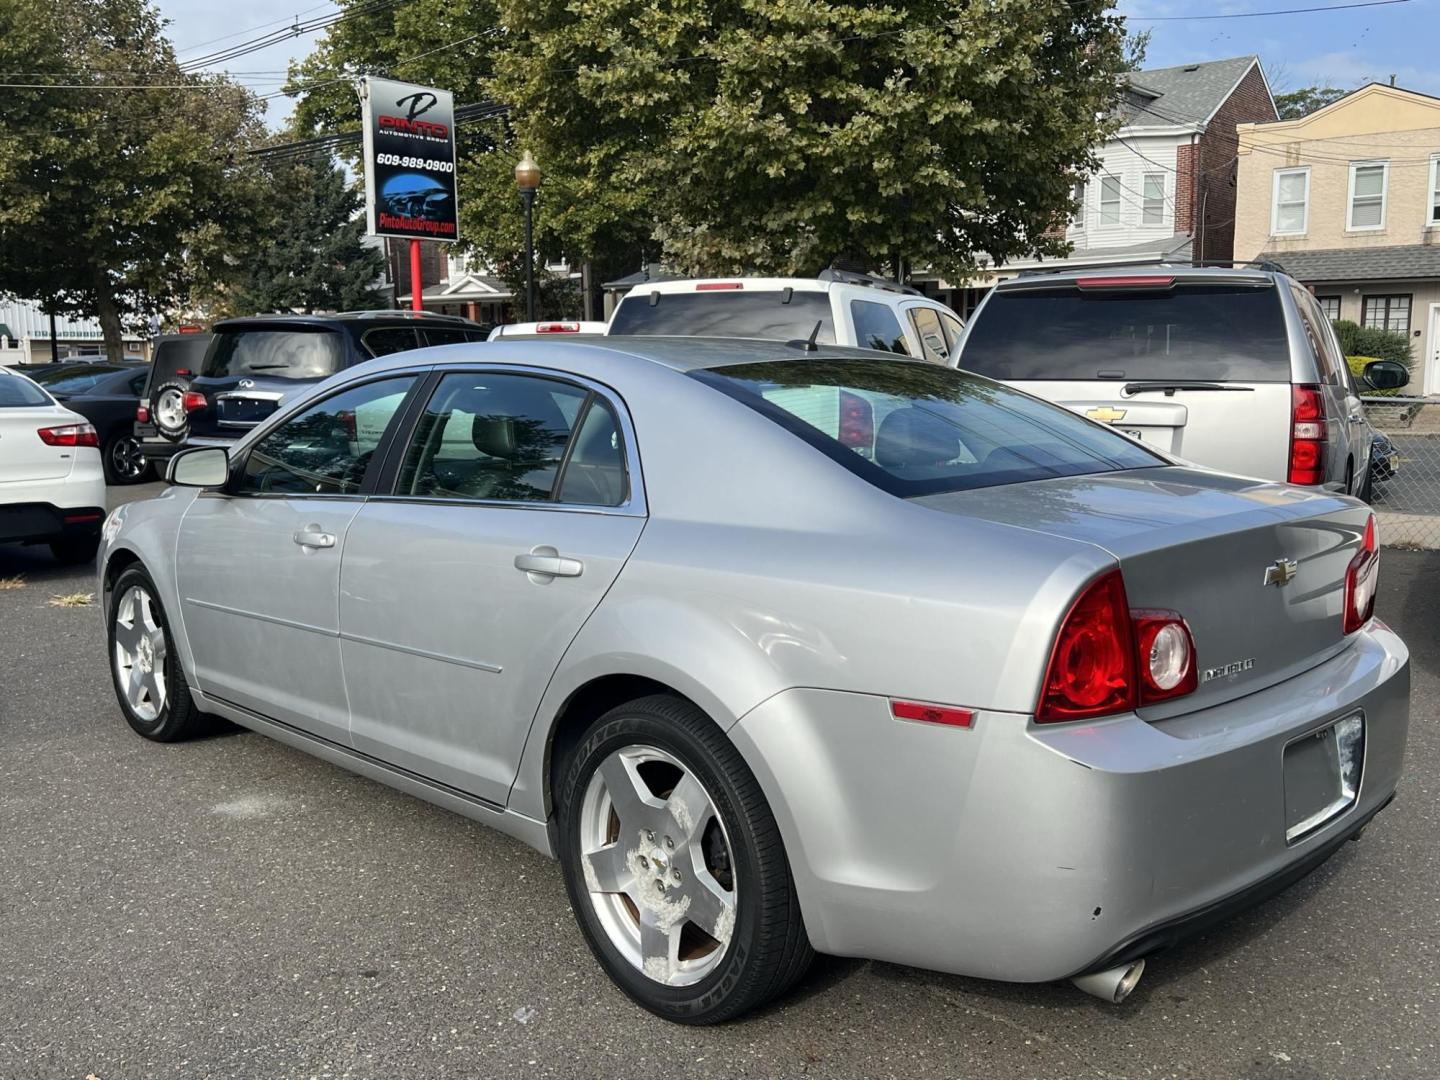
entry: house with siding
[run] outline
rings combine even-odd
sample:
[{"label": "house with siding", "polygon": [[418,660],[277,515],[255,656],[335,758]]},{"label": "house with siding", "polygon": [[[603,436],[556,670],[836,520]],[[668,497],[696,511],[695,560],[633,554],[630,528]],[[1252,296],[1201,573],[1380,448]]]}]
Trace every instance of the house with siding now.
[{"label": "house with siding", "polygon": [[1393,86],[1370,84],[1301,119],[1238,126],[1239,177],[1235,245],[1239,257],[1273,259],[1311,289],[1329,316],[1404,333],[1411,340],[1414,375],[1408,393],[1440,394],[1440,99]]},{"label": "house with siding", "polygon": [[1068,258],[1013,261],[958,288],[918,273],[914,281],[967,316],[992,283],[1026,270],[1081,268],[1168,261],[1223,260],[1233,257],[1238,123],[1274,121],[1279,116],[1258,56],[1247,56],[1131,72],[1120,92],[1121,127],[1097,150],[1099,169],[1074,188],[1078,208],[1065,226],[1065,237],[1074,247]]}]

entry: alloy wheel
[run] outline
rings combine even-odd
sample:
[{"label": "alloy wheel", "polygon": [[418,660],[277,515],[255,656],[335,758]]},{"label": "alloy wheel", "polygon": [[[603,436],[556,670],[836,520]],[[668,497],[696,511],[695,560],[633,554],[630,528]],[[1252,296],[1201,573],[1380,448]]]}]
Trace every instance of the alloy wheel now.
[{"label": "alloy wheel", "polygon": [[122,596],[115,609],[114,644],[114,661],[118,681],[129,707],[138,718],[147,722],[156,720],[165,705],[167,693],[165,670],[167,648],[164,630],[156,616],[156,604],[148,591],[140,585],[132,585]]},{"label": "alloy wheel", "polygon": [[109,454],[112,473],[118,480],[129,481],[137,480],[144,472],[146,465],[138,440],[128,436],[123,436],[114,440],[110,447]]},{"label": "alloy wheel", "polygon": [[582,870],[589,897],[599,921],[612,944],[626,960],[652,980],[668,986],[688,986],[701,980],[721,965],[734,931],[738,898],[730,840],[712,798],[694,773],[673,755],[653,746],[633,745],[616,750],[603,760],[587,785],[579,818]]}]

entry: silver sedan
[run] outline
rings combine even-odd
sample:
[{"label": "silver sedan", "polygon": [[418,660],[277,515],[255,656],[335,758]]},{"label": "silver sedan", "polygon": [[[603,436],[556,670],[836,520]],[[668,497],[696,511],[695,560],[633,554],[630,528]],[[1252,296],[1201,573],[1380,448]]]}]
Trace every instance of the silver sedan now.
[{"label": "silver sedan", "polygon": [[729,1019],[786,990],[818,949],[1015,982],[1068,979],[1113,1002],[1131,992],[1148,956],[1309,872],[1391,801],[1400,776],[1408,721],[1408,652],[1373,612],[1379,556],[1374,516],[1355,499],[1188,468],[1074,414],[977,376],[870,352],[762,342],[651,339],[623,344],[500,342],[396,354],[330,378],[235,444],[177,455],[162,496],[120,508],[106,522],[99,566],[114,687],[129,725],[153,741],[181,739],[213,713],[501,829],[561,861],[577,920],[599,962],[629,996],[660,1015],[692,1024]]}]

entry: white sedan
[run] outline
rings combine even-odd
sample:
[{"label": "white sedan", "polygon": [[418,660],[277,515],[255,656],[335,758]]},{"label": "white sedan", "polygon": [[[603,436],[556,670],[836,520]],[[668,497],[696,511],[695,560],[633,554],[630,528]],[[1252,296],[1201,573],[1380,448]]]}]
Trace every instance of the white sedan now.
[{"label": "white sedan", "polygon": [[22,374],[0,367],[0,543],[47,544],[57,559],[71,564],[94,560],[105,515],[105,483],[96,430],[85,418],[59,405],[44,389]]}]

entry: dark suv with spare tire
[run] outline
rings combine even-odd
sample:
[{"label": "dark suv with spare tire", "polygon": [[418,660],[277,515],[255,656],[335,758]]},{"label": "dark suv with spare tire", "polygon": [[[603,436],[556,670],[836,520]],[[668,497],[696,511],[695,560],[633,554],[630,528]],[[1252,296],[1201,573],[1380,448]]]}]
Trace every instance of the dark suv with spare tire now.
[{"label": "dark suv with spare tire", "polygon": [[136,419],[143,454],[163,472],[167,460],[186,446],[230,443],[275,412],[287,400],[333,374],[378,356],[428,346],[486,340],[486,327],[467,319],[424,312],[388,310],[320,315],[267,315],[229,319],[214,324],[202,356],[192,364],[182,363],[163,379],[158,356],[151,389],[141,406],[149,413]]}]

